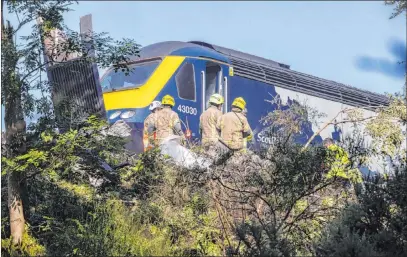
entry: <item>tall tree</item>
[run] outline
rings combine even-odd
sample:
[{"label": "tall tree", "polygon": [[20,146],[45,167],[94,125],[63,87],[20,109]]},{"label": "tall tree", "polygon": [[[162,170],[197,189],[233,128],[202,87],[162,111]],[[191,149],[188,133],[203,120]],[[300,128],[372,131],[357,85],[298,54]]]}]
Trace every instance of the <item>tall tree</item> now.
[{"label": "tall tree", "polygon": [[[36,90],[49,93],[53,85],[43,77],[47,66],[51,63],[64,62],[69,54],[79,53],[84,61],[97,62],[102,68],[114,64],[117,68],[126,69],[129,56],[133,56],[138,54],[139,45],[132,40],[126,39],[119,41],[114,40],[105,33],[90,33],[90,40],[94,42],[92,50],[96,51],[96,55],[89,56],[88,42],[82,42],[80,35],[65,26],[63,20],[63,14],[70,11],[70,6],[75,2],[66,0],[48,1],[35,0],[27,1],[6,1],[8,13],[16,15],[18,23],[13,26],[8,21],[6,26],[3,19],[4,11],[4,0],[2,0],[1,14],[2,18],[1,28],[2,32],[2,94],[1,101],[5,108],[6,138],[6,147],[7,159],[27,153],[26,137],[26,117],[30,117],[36,112],[44,112],[44,108],[50,111],[51,100],[48,93],[36,98],[31,91]],[[8,176],[8,195],[11,236],[14,244],[21,244],[24,232],[25,220],[23,209],[28,209],[28,203],[22,201],[22,186],[24,182],[24,171],[9,171]],[[18,45],[14,40],[21,28],[32,25],[30,35],[21,37]],[[57,45],[52,36],[59,31],[64,31],[65,40]],[[50,44],[45,48],[44,39],[51,39]],[[39,23],[35,22],[38,18],[43,20]],[[43,53],[47,54],[45,59]]]},{"label": "tall tree", "polygon": [[[7,144],[6,153],[7,157],[10,158],[16,155],[24,153],[25,151],[24,137],[25,127],[24,117],[21,106],[21,82],[17,73],[16,72],[16,66],[18,61],[18,57],[16,53],[16,48],[13,39],[13,28],[8,22],[8,25],[3,27],[2,48],[2,92],[2,101],[5,105],[6,113],[5,112],[6,134],[6,140]],[[21,178],[21,174],[15,172],[8,174],[7,182],[8,186],[8,203],[10,215],[11,231],[16,244],[21,240],[22,235],[24,231],[24,222],[23,207],[21,197],[21,189],[20,184]]]}]

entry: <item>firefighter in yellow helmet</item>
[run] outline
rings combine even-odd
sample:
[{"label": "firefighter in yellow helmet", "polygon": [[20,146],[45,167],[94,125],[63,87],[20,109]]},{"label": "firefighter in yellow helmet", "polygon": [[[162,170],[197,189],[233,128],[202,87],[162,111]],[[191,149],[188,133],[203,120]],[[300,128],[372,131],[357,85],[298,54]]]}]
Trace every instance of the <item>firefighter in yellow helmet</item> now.
[{"label": "firefighter in yellow helmet", "polygon": [[184,135],[182,131],[181,126],[180,120],[178,114],[171,109],[175,106],[175,101],[173,97],[169,95],[165,95],[162,99],[161,103],[163,108],[157,113],[154,123],[150,124],[148,128],[149,135],[155,131],[156,135],[157,143],[160,144],[163,140],[169,136],[174,135],[180,135],[184,140]]},{"label": "firefighter in yellow helmet", "polygon": [[240,150],[244,149],[244,138],[247,138],[249,141],[252,137],[252,131],[245,115],[242,113],[246,106],[246,101],[241,97],[234,99],[231,112],[226,113],[220,117],[217,123],[217,128],[221,133],[221,139],[230,149],[235,150]]},{"label": "firefighter in yellow helmet", "polygon": [[221,109],[224,102],[224,98],[219,94],[213,94],[209,100],[210,107],[200,115],[200,133],[202,137],[202,144],[205,148],[216,144],[219,138],[219,134],[216,128],[217,121],[221,117],[222,113]]},{"label": "firefighter in yellow helmet", "polygon": [[150,124],[154,124],[154,122],[157,116],[158,111],[162,109],[162,106],[160,101],[154,101],[150,104],[149,109],[151,112],[146,118],[144,122],[143,138],[143,142],[145,151],[150,148],[154,147],[156,144],[156,134],[155,131],[153,135],[152,135],[148,133],[148,128]]}]

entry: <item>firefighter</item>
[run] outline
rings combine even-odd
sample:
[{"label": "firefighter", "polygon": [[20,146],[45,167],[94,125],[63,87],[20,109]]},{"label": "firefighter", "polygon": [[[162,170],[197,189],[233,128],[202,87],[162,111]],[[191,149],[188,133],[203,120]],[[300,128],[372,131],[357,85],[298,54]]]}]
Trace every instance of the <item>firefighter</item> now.
[{"label": "firefighter", "polygon": [[226,113],[220,117],[217,123],[217,128],[221,133],[221,140],[232,150],[237,151],[244,150],[244,143],[243,139],[246,138],[251,141],[252,135],[252,131],[246,117],[244,116],[242,112],[245,108],[246,104],[245,100],[241,97],[234,99],[231,112]]},{"label": "firefighter", "polygon": [[149,124],[153,124],[155,119],[156,119],[157,113],[162,108],[161,103],[160,101],[154,101],[150,104],[149,109],[151,112],[147,117],[144,122],[144,129],[143,142],[145,147],[143,148],[146,150],[151,148],[156,145],[156,141],[155,143],[156,138],[155,131],[153,135],[149,134],[148,131]]},{"label": "firefighter", "polygon": [[182,132],[180,120],[178,114],[171,109],[175,106],[175,101],[173,97],[169,95],[165,95],[162,99],[161,103],[162,109],[157,113],[156,118],[153,123],[149,124],[148,129],[149,134],[156,132],[157,143],[160,144],[163,140],[169,136],[174,135],[178,135],[182,137],[182,141],[185,141],[184,133]]},{"label": "firefighter", "polygon": [[202,137],[202,145],[206,148],[217,143],[219,138],[219,134],[216,128],[216,124],[219,118],[221,117],[222,113],[221,109],[224,102],[224,98],[219,94],[213,94],[209,100],[210,106],[200,117],[200,123],[199,127],[200,129],[200,133]]}]

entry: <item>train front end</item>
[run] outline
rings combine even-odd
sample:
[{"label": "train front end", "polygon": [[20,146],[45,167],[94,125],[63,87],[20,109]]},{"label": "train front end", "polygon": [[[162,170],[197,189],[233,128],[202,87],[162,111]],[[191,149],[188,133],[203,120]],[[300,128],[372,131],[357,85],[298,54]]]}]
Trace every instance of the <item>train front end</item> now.
[{"label": "train front end", "polygon": [[122,70],[115,70],[113,67],[106,71],[101,80],[101,84],[103,93],[103,99],[109,124],[113,124],[121,120],[131,127],[131,139],[125,147],[133,153],[140,153],[144,151],[143,132],[144,121],[150,112],[148,108],[152,101],[159,100],[162,96],[163,90],[184,59],[183,57],[173,56],[168,56],[163,58],[153,58],[134,61],[128,67],[130,71]]}]

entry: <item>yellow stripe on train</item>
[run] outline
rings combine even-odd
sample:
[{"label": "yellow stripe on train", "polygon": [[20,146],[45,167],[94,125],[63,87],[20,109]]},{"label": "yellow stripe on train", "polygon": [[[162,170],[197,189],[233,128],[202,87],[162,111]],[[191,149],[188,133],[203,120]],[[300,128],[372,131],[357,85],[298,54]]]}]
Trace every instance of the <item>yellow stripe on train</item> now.
[{"label": "yellow stripe on train", "polygon": [[181,64],[184,61],[185,57],[175,56],[168,56],[164,58],[164,59],[144,85],[138,88],[123,90],[109,92],[103,93],[103,98],[106,111],[118,109],[135,108],[143,108],[149,105],[155,98],[163,88]]}]

